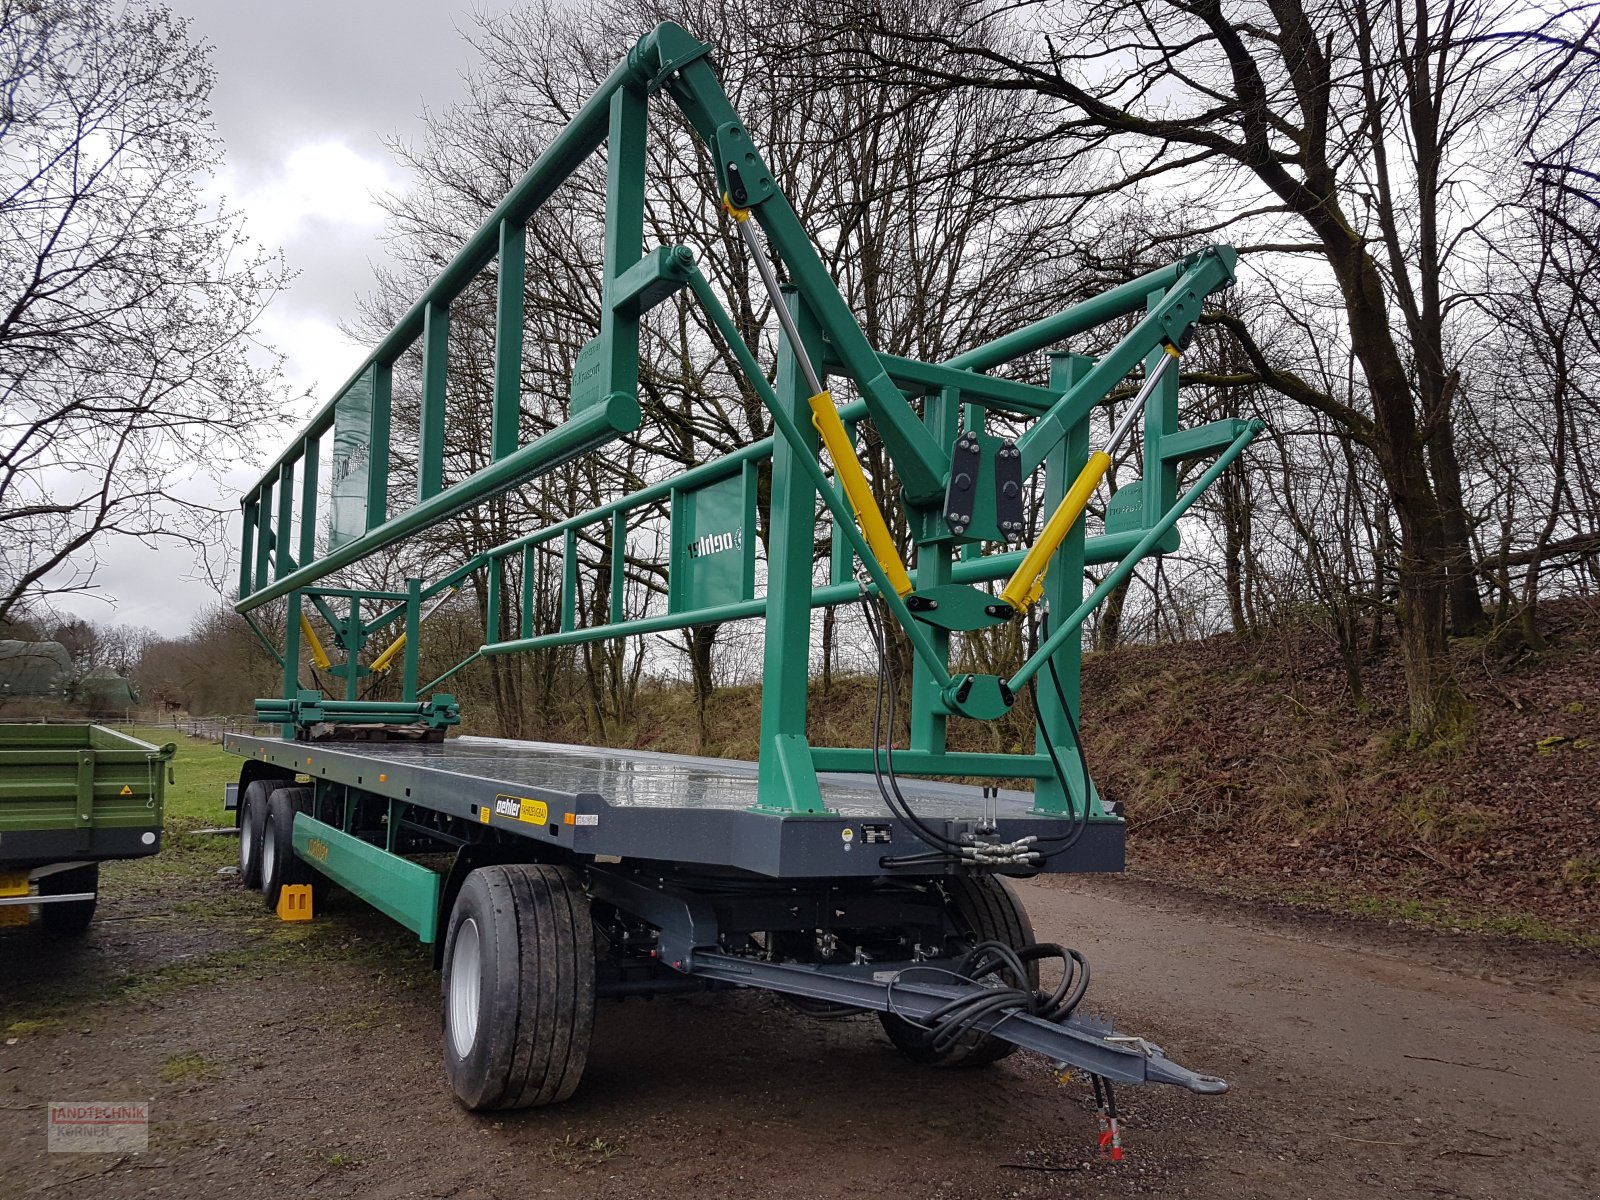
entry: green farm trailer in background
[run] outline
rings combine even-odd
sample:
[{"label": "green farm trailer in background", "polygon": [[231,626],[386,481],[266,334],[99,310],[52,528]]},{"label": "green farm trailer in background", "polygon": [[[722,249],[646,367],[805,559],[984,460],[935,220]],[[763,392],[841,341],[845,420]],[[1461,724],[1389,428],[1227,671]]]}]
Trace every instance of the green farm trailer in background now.
[{"label": "green farm trailer in background", "polygon": [[158,747],[97,725],[0,725],[0,925],[26,924],[28,909],[37,905],[41,927],[52,933],[75,934],[86,929],[95,911],[100,862],[154,855],[161,847],[164,788],[169,779],[175,743]]}]

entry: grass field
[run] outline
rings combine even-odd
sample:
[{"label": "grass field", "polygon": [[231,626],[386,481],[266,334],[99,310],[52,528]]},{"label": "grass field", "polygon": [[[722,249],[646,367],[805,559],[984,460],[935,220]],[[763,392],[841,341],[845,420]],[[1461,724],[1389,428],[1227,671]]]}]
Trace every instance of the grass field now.
[{"label": "grass field", "polygon": [[220,744],[188,736],[170,728],[146,726],[113,726],[120,731],[155,745],[176,742],[178,751],[173,764],[176,782],[166,789],[165,824],[169,833],[182,833],[198,828],[209,828],[231,823],[231,815],[223,809],[224,786],[237,780],[242,758],[224,750]]},{"label": "grass field", "polygon": [[105,869],[108,886],[137,894],[164,893],[175,903],[183,903],[182,888],[202,876],[209,876],[237,861],[237,840],[228,834],[202,834],[199,830],[231,827],[234,816],[224,808],[224,786],[237,780],[242,759],[225,751],[220,744],[189,736],[167,727],[115,726],[121,731],[155,745],[176,742],[177,753],[172,765],[175,781],[167,787],[164,805],[164,841],[159,855],[112,864]]}]

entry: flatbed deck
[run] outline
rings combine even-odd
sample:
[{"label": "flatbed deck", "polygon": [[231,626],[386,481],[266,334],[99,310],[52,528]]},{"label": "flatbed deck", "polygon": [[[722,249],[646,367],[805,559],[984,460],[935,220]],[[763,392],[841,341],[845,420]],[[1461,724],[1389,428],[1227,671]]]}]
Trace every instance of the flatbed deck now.
[{"label": "flatbed deck", "polygon": [[[229,734],[225,747],[249,758],[489,826],[509,834],[556,843],[579,855],[644,859],[740,870],[775,878],[815,878],[927,872],[930,868],[884,868],[882,860],[929,849],[885,804],[871,775],[829,774],[820,778],[828,815],[804,815],[755,809],[757,764],[745,761],[495,738],[459,737],[440,743],[305,742]],[[985,803],[975,786],[900,776],[900,787],[916,814],[935,823],[980,817]],[[1123,821],[1091,820],[1077,844],[1042,867],[1047,872],[1104,872],[1123,868]],[[1002,841],[1033,834],[1059,836],[1070,824],[1062,818],[1033,815],[1031,794],[1003,789],[988,805],[996,813]]]}]

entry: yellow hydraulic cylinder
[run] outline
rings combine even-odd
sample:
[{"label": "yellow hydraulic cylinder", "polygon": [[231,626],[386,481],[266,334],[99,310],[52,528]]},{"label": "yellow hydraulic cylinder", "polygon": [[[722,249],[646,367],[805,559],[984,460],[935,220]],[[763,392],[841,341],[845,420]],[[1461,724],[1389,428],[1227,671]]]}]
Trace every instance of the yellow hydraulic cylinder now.
[{"label": "yellow hydraulic cylinder", "polygon": [[387,671],[394,659],[405,646],[407,638],[405,633],[401,633],[370,665],[371,670],[379,673]]},{"label": "yellow hydraulic cylinder", "polygon": [[300,617],[300,626],[302,634],[308,644],[314,665],[320,669],[328,669],[331,665],[331,661],[315,632],[307,616],[303,614]]},{"label": "yellow hydraulic cylinder", "polygon": [[[379,673],[387,671],[395,658],[403,649],[407,641],[407,634],[403,632],[370,664],[370,670]],[[421,614],[418,621],[419,625],[424,622],[460,588],[453,586],[443,593],[432,606]]]},{"label": "yellow hydraulic cylinder", "polygon": [[1015,612],[1023,612],[1040,598],[1042,591],[1040,581],[1052,557],[1082,515],[1092,495],[1110,468],[1113,454],[1136,420],[1168,370],[1179,358],[1179,349],[1168,343],[1156,366],[1149,372],[1134,399],[1115,428],[1105,449],[1091,454],[1082,470],[1001,592],[999,597]]},{"label": "yellow hydraulic cylinder", "polygon": [[876,503],[847,431],[839,417],[830,392],[824,389],[809,399],[814,423],[834,465],[834,469],[843,486],[861,532],[873,554],[896,592],[903,598],[914,590],[907,569],[900,557],[884,518]]},{"label": "yellow hydraulic cylinder", "polygon": [[1054,554],[1081,516],[1089,500],[1111,466],[1111,456],[1102,451],[1096,451],[1089,458],[1082,471],[1046,523],[1042,531],[1000,594],[1000,598],[1015,611],[1022,612],[1032,604],[1039,594],[1036,585]]}]

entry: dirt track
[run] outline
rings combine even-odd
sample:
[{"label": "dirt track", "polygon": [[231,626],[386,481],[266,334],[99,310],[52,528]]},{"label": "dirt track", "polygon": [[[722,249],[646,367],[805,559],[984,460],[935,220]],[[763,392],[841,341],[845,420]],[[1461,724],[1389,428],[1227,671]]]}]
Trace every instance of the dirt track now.
[{"label": "dirt track", "polygon": [[[209,880],[200,898],[167,890],[114,900],[88,944],[65,953],[28,934],[0,937],[0,1025],[59,1013],[43,1000],[47,980],[81,997],[68,1019],[0,1046],[0,1196],[682,1197],[1297,1196],[1594,1197],[1600,1187],[1600,967],[1553,953],[1496,953],[1477,942],[1438,942],[1354,926],[1291,924],[1132,883],[1035,883],[1023,889],[1039,937],[1080,946],[1096,967],[1090,1003],[1165,1045],[1177,1060],[1230,1077],[1235,1089],[1223,1098],[1124,1088],[1130,1159],[1116,1167],[1092,1161],[1093,1119],[1081,1086],[1058,1087],[1040,1062],[1019,1055],[986,1072],[917,1069],[896,1057],[871,1020],[816,1022],[758,994],[604,1005],[589,1070],[575,1100],[558,1109],[480,1119],[458,1110],[446,1091],[437,1057],[436,981],[419,949],[346,897],[309,929],[276,924],[229,880]],[[46,1099],[150,1099],[154,1126],[149,1154],[121,1159],[43,1153]]]}]

